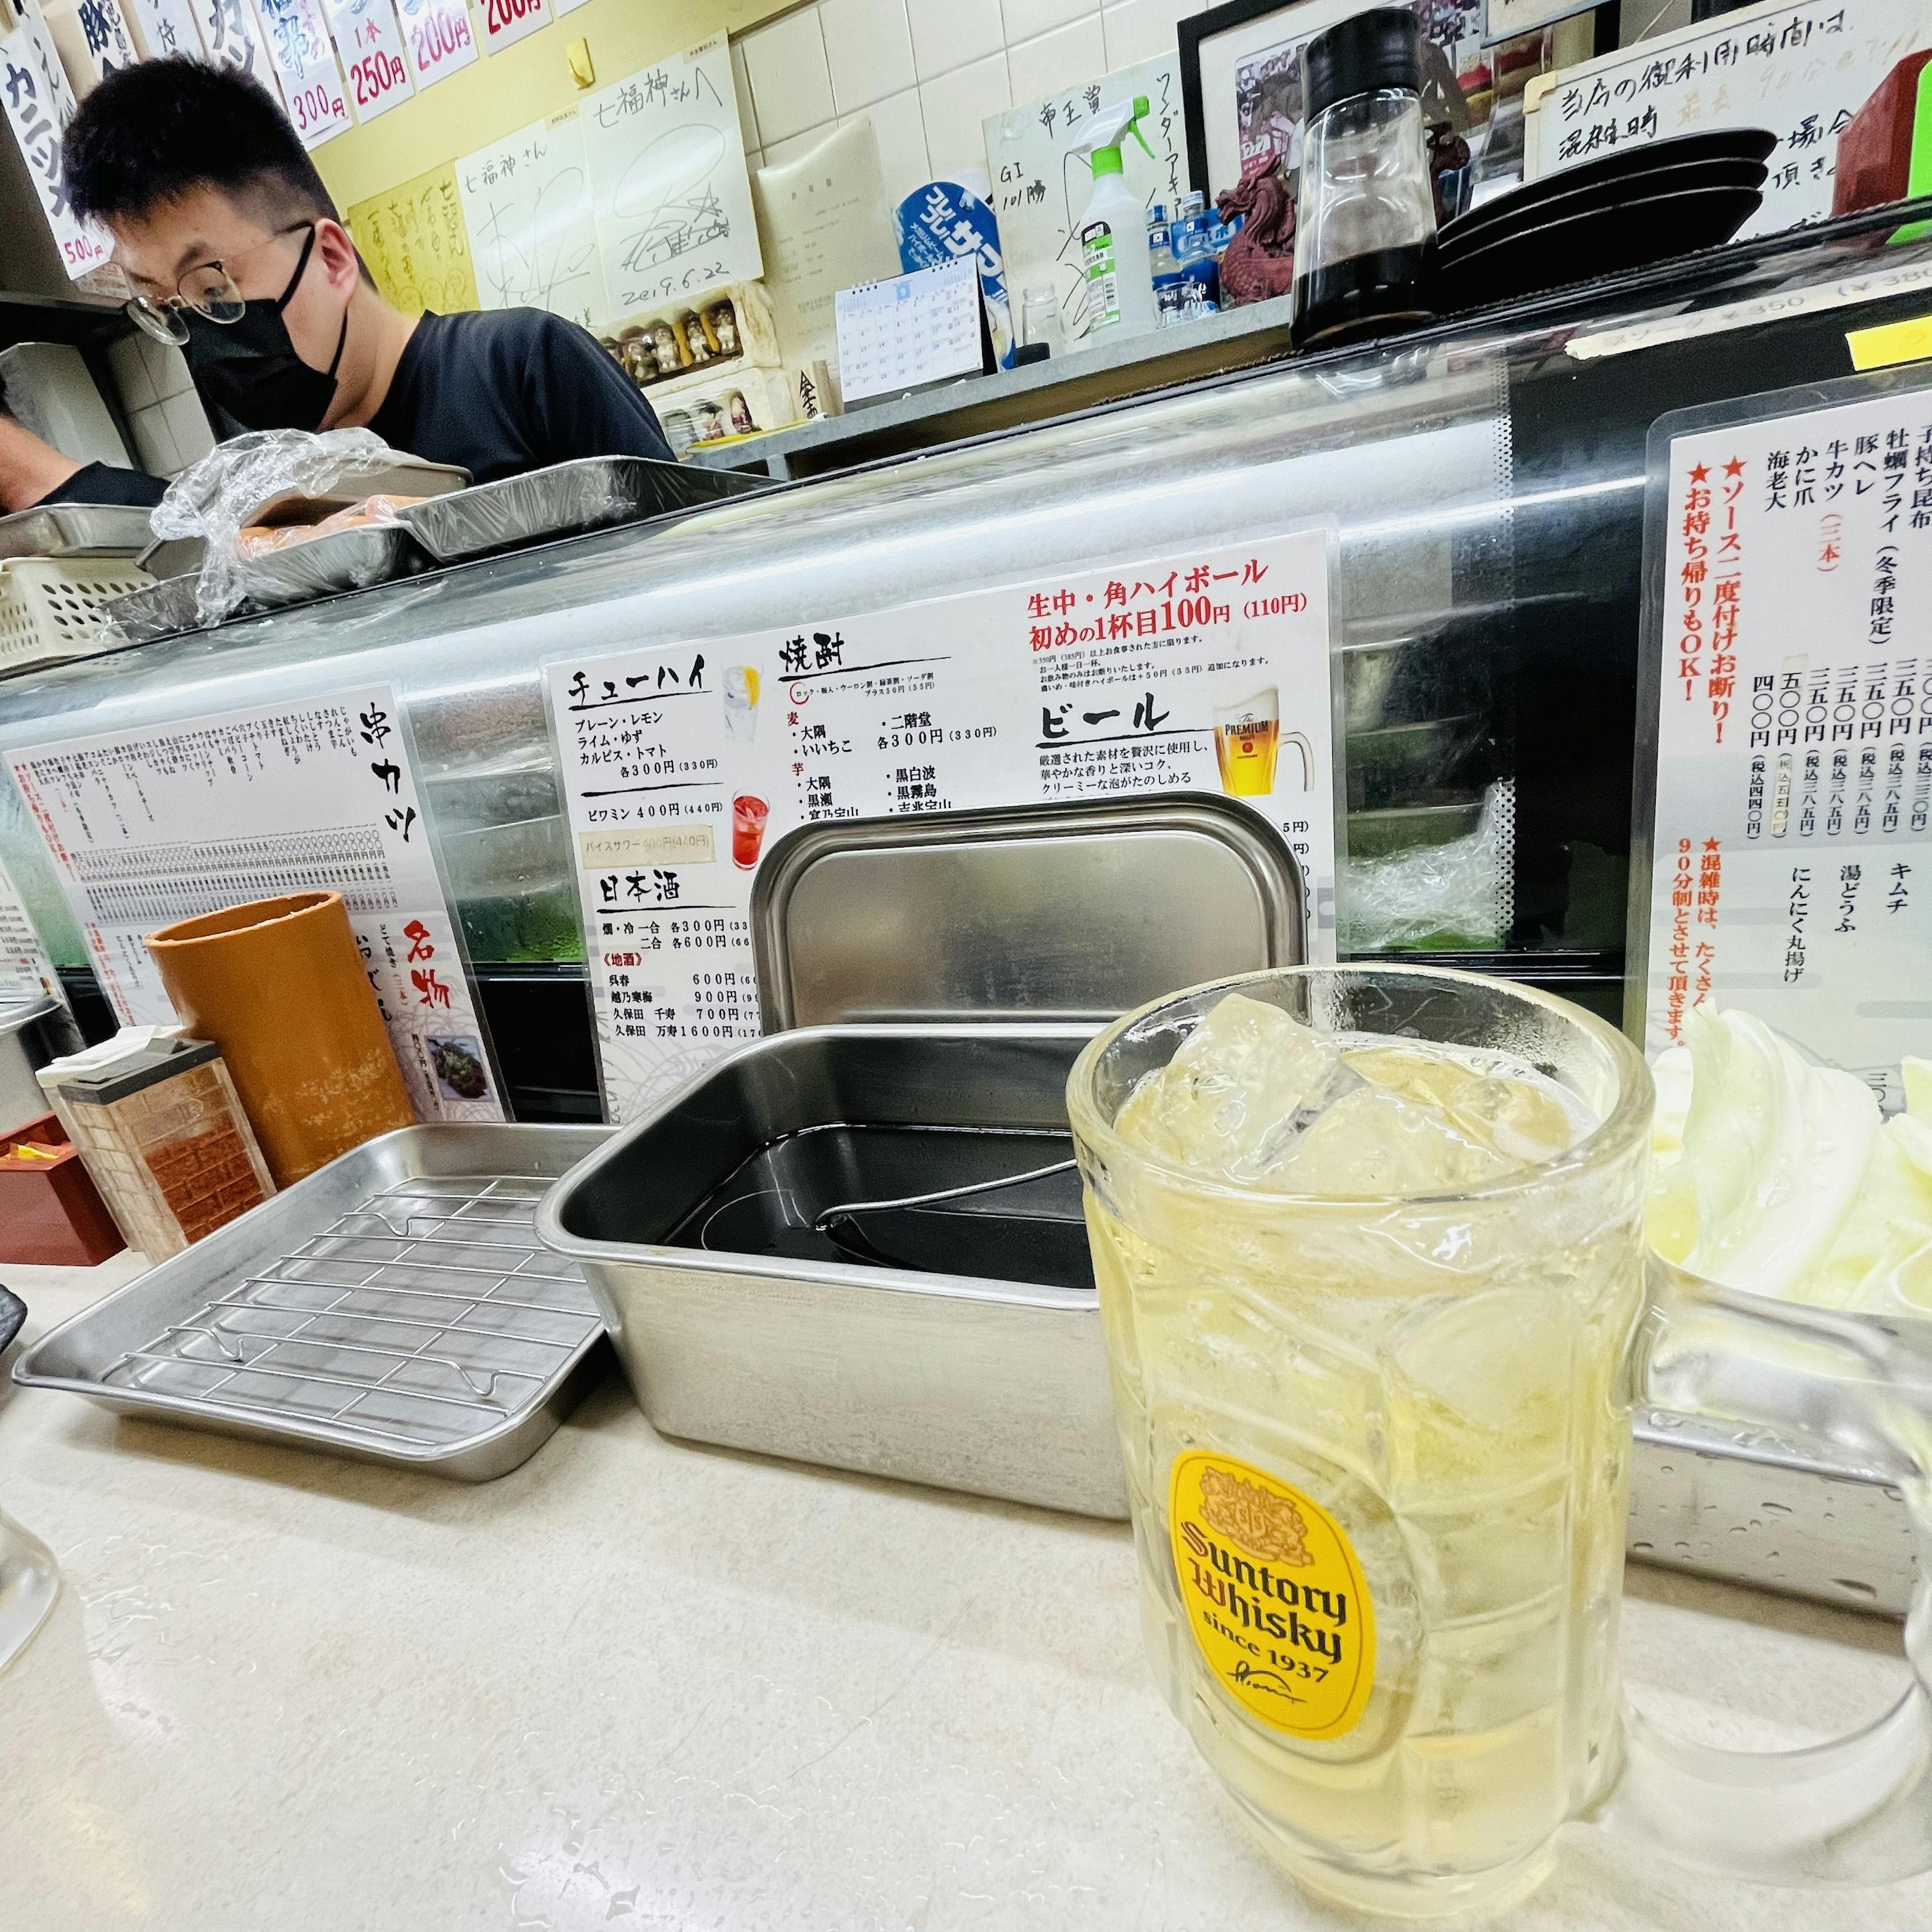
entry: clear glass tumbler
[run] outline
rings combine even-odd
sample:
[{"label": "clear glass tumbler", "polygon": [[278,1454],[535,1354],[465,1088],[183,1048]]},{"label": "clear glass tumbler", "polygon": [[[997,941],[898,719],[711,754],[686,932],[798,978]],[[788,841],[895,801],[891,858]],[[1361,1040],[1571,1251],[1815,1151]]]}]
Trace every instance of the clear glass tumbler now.
[{"label": "clear glass tumbler", "polygon": [[[1932,1863],[1932,1730],[1922,1684],[1871,1736],[1846,1742],[1820,1818],[1770,1820],[1767,1792],[1804,1780],[1800,1759],[1702,1751],[1653,1736],[1623,1709],[1616,1666],[1634,1388],[1666,1376],[1678,1406],[1737,1384],[1755,1356],[1844,1402],[1888,1442],[1916,1502],[1926,1433],[1907,1408],[1874,1391],[1888,1370],[1844,1327],[1799,1311],[1697,1303],[1693,1316],[1672,1316],[1647,1288],[1641,1214],[1653,1090],[1641,1054],[1615,1030],[1564,1001],[1494,979],[1414,968],[1288,969],[1192,990],[1128,1016],[1089,1045],[1068,1088],[1130,1486],[1149,1653],[1166,1698],[1270,1853],[1309,1888],[1355,1908],[1414,1919],[1497,1907],[1541,1879],[1566,1821],[1596,1816],[1690,1862],[1773,1882],[1894,1875]],[[1454,1195],[1378,1198],[1268,1195],[1160,1163],[1114,1131],[1121,1105],[1229,991],[1274,1004],[1316,1030],[1505,1052],[1569,1089],[1598,1125],[1559,1159]],[[1932,1664],[1923,1588],[1916,1654]],[[1898,1837],[1901,1803],[1924,1816]]]},{"label": "clear glass tumbler", "polygon": [[0,1510],[0,1671],[3,1671],[32,1637],[52,1606],[58,1588],[58,1570],[52,1554],[44,1544]]}]

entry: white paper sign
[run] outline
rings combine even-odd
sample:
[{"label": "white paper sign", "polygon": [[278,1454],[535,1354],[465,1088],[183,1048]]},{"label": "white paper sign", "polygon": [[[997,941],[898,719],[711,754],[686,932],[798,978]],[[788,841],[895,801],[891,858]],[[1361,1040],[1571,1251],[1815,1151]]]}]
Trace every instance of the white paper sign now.
[{"label": "white paper sign", "polygon": [[1163,204],[1174,214],[1187,189],[1186,142],[1177,54],[1169,52],[1090,83],[985,119],[985,141],[1007,281],[1017,310],[1022,290],[1051,284],[1058,293],[1064,326],[1070,342],[1084,337],[1088,329],[1088,286],[1076,226],[1093,194],[1089,161],[1072,150],[1099,110],[1145,94],[1150,111],[1138,124],[1154,157],[1150,160],[1130,136],[1121,146],[1124,179],[1148,205]]},{"label": "white paper sign", "polygon": [[50,994],[66,1000],[57,971],[43,946],[19,891],[4,867],[0,867],[0,1003],[11,1003]]},{"label": "white paper sign", "polygon": [[129,14],[150,58],[161,58],[178,56],[201,58],[206,53],[190,0],[126,0]]},{"label": "white paper sign", "polygon": [[1670,448],[1646,1041],[1653,1052],[1678,1038],[1687,1012],[1705,997],[1748,1010],[1897,1100],[1899,1058],[1932,1048],[1932,640],[1922,616],[1932,598],[1932,391],[1922,390],[1675,438]]},{"label": "white paper sign", "polygon": [[415,88],[405,58],[404,44],[392,0],[332,0],[330,17],[352,110],[358,122],[368,122],[412,97]]},{"label": "white paper sign", "polygon": [[110,238],[98,224],[79,218],[68,199],[62,142],[62,134],[77,105],[44,20],[36,7],[23,10],[20,25],[0,43],[0,98],[14,138],[24,161],[70,279],[78,279],[106,263],[111,251]]},{"label": "white paper sign", "polygon": [[581,105],[582,125],[604,271],[614,319],[681,295],[695,296],[726,283],[757,279],[763,270],[726,38],[721,36],[604,89]]},{"label": "white paper sign", "polygon": [[262,83],[275,100],[280,100],[279,76],[264,45],[250,0],[194,0],[195,20],[208,59],[214,64],[238,68]]},{"label": "white paper sign", "polygon": [[425,88],[476,61],[478,53],[465,0],[396,0],[414,85]]},{"label": "white paper sign", "polygon": [[11,754],[10,767],[86,939],[96,976],[124,1024],[168,1022],[174,1014],[142,936],[176,921],[259,898],[310,890],[340,890],[419,1118],[427,1120],[498,1120],[504,1117],[456,934],[422,819],[417,784],[391,686],[382,684],[330,696],[242,710],[180,723],[65,742]]},{"label": "white paper sign", "polygon": [[140,58],[117,0],[77,0],[74,15],[93,80],[98,81],[111,73],[132,66]]},{"label": "white paper sign", "polygon": [[548,0],[480,0],[480,10],[483,28],[483,50],[491,53],[524,38],[530,33],[550,23],[552,15]]},{"label": "white paper sign", "polygon": [[1622,148],[1688,134],[1722,129],[1762,128],[1777,134],[1761,207],[1738,232],[1745,236],[1771,233],[1830,215],[1838,137],[1900,58],[1932,42],[1932,0],[1804,0],[1804,4],[1768,4],[1646,42],[1564,72],[1540,101],[1531,142],[1532,177],[1555,172]]},{"label": "white paper sign", "polygon": [[1579,14],[1593,10],[1599,0],[1484,0],[1482,39],[1485,44],[1492,44],[1537,30]]},{"label": "white paper sign", "polygon": [[836,292],[835,310],[841,393],[848,404],[862,398],[898,393],[920,386],[981,373],[985,366],[982,342],[980,284],[976,259],[962,257],[938,266]]},{"label": "white paper sign", "polygon": [[352,125],[333,44],[319,0],[256,0],[270,56],[281,81],[290,119],[306,148],[313,149]]},{"label": "white paper sign", "polygon": [[[545,666],[574,844],[610,1118],[622,1121],[760,1027],[749,911],[755,868],[782,834],[807,821],[1186,790],[1234,791],[1282,830],[1304,870],[1310,905],[1332,905],[1334,868],[1328,582],[1331,532],[1320,528],[1288,536],[1118,565],[850,618],[808,613],[794,628]],[[1311,922],[1311,952],[1333,958],[1333,929]]]},{"label": "white paper sign", "polygon": [[591,327],[611,315],[600,260],[579,115],[572,110],[548,123],[541,122],[459,160],[454,166],[481,305],[486,309],[529,307],[544,309]]}]

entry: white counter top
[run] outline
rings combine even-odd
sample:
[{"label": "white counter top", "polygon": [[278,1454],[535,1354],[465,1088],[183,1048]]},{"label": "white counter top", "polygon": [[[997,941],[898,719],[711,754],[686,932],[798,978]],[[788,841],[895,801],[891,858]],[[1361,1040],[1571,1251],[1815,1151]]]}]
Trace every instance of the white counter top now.
[{"label": "white counter top", "polygon": [[[0,1504],[56,1550],[65,1585],[49,1622],[0,1683],[0,1925],[44,1932],[424,1932],[641,1928],[658,1932],[936,1932],[1010,1926],[1108,1932],[1256,1932],[1345,1925],[1272,1875],[1228,1818],[1212,1779],[1154,1692],[1141,1653],[1130,1538],[1117,1527],[681,1446],[656,1438],[614,1376],[522,1470],[475,1488],[113,1417],[64,1394],[0,1390]],[[1880,1708],[1905,1681],[1895,1625],[1634,1570],[1624,1644],[1628,1675],[1647,1706],[1723,1742],[1784,1743]],[[1496,1924],[1506,1932],[1921,1932],[1932,1922],[1932,1877],[1837,1898],[1730,1886],[1654,1865],[1588,1832],[1576,1833],[1551,1883]],[[92,1273],[0,1268],[30,1306],[29,1337],[134,1272],[126,1256]]]}]

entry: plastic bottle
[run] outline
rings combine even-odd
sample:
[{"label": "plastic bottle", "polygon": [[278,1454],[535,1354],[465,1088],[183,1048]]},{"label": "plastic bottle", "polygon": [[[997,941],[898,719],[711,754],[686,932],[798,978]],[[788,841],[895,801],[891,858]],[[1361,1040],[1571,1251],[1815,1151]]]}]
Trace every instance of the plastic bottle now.
[{"label": "plastic bottle", "polygon": [[1155,299],[1156,327],[1166,327],[1179,319],[1184,304],[1182,272],[1171,244],[1170,230],[1163,208],[1157,204],[1150,212],[1148,226],[1151,284]]},{"label": "plastic bottle", "polygon": [[1087,287],[1088,341],[1111,334],[1133,334],[1153,329],[1156,319],[1144,204],[1124,181],[1120,147],[1130,131],[1152,158],[1136,123],[1150,110],[1148,97],[1138,96],[1095,115],[1075,152],[1091,157],[1093,195],[1076,226],[1082,245]]}]

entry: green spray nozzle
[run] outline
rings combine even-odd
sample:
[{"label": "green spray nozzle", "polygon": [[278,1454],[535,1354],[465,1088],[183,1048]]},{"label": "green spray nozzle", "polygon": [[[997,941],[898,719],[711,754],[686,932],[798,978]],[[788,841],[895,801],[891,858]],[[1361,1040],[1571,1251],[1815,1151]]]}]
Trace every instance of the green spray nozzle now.
[{"label": "green spray nozzle", "polygon": [[1100,112],[1090,122],[1088,135],[1072,145],[1074,152],[1089,156],[1091,171],[1095,178],[1124,172],[1120,150],[1124,137],[1130,131],[1151,160],[1152,154],[1138,123],[1150,112],[1149,98],[1138,96]]}]

